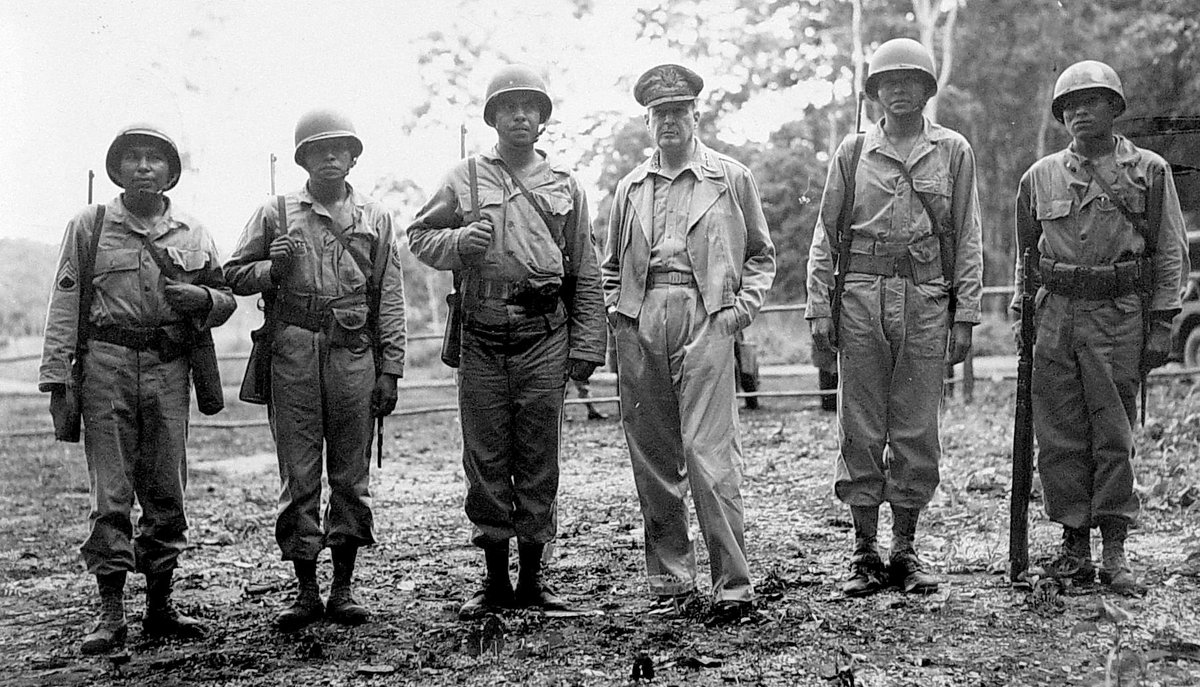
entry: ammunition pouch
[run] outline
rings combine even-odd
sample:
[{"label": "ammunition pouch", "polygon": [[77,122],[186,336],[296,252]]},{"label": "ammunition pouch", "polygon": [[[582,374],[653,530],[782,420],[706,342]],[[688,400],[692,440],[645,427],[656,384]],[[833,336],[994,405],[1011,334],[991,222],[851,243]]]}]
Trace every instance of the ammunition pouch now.
[{"label": "ammunition pouch", "polygon": [[366,352],[372,345],[371,329],[367,326],[370,318],[365,293],[333,298],[312,295],[304,296],[286,293],[280,295],[277,302],[276,317],[281,323],[293,325],[315,333],[325,332],[330,347],[348,349],[355,353]]},{"label": "ammunition pouch", "polygon": [[223,392],[213,340],[210,331],[199,331],[185,324],[170,324],[162,327],[150,328],[134,328],[115,326],[102,326],[94,328],[90,335],[92,339],[106,342],[139,351],[156,351],[163,362],[170,362],[187,354],[198,408],[202,414],[211,415],[218,413],[224,408]]},{"label": "ammunition pouch", "polygon": [[560,301],[560,286],[556,284],[542,284],[535,286],[531,285],[526,282],[522,282],[517,285],[514,293],[508,298],[508,302],[522,308],[530,315],[546,315],[554,313],[557,309]]},{"label": "ammunition pouch", "polygon": [[1103,266],[1086,266],[1063,263],[1042,257],[1039,262],[1039,276],[1042,284],[1049,292],[1066,297],[1093,300],[1112,299],[1131,294],[1148,292],[1152,284],[1152,262],[1147,259],[1136,259]]}]

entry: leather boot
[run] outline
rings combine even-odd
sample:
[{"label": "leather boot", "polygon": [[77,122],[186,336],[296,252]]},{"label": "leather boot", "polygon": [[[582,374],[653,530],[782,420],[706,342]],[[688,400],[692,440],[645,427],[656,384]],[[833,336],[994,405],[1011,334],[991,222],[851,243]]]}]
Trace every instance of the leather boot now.
[{"label": "leather boot", "polygon": [[519,574],[515,597],[517,608],[536,608],[545,611],[567,611],[572,609],[566,600],[556,595],[552,589],[541,580],[542,559],[545,545],[521,542],[518,546],[519,566]]},{"label": "leather boot", "polygon": [[321,599],[316,576],[316,560],[293,560],[298,586],[292,605],[278,614],[275,619],[275,626],[283,632],[294,632],[320,619],[325,609]]},{"label": "leather boot", "polygon": [[1126,559],[1125,546],[1128,524],[1124,519],[1110,518],[1102,522],[1100,526],[1102,537],[1102,566],[1099,572],[1100,581],[1114,591],[1126,595],[1136,595],[1146,590],[1133,574]]},{"label": "leather boot", "polygon": [[841,589],[844,596],[851,597],[867,596],[884,589],[887,581],[885,567],[877,549],[878,507],[851,506],[855,532],[855,549],[850,562],[850,575],[842,582]]},{"label": "leather boot", "polygon": [[901,508],[893,506],[893,538],[892,549],[889,559],[889,572],[892,583],[907,593],[927,594],[937,592],[939,580],[928,571],[916,552],[914,542],[920,510],[912,508]]},{"label": "leather boot", "polygon": [[125,572],[97,575],[97,581],[101,606],[96,622],[82,640],[80,649],[83,654],[90,655],[110,653],[122,647],[127,633],[127,625],[124,606],[124,589],[126,577]]},{"label": "leather boot", "polygon": [[355,601],[352,595],[352,581],[358,547],[348,545],[332,547],[331,551],[333,566],[333,579],[330,593],[326,608],[327,617],[334,622],[349,625],[359,625],[369,621],[370,615],[366,609]]},{"label": "leather boot", "polygon": [[513,589],[509,576],[509,545],[507,540],[500,543],[494,543],[484,546],[486,573],[482,587],[460,608],[459,615],[460,620],[470,620],[479,618],[489,613],[514,606]]},{"label": "leather boot", "polygon": [[147,595],[146,609],[142,625],[144,634],[154,637],[175,636],[196,638],[204,636],[204,625],[200,621],[180,613],[174,606],[171,599],[173,583],[173,569],[164,572],[146,575]]},{"label": "leather boot", "polygon": [[1063,578],[1069,578],[1077,584],[1090,584],[1094,581],[1096,570],[1091,557],[1090,536],[1090,531],[1088,527],[1074,528],[1063,526],[1063,539],[1058,555],[1049,565],[1049,571],[1054,577]]}]

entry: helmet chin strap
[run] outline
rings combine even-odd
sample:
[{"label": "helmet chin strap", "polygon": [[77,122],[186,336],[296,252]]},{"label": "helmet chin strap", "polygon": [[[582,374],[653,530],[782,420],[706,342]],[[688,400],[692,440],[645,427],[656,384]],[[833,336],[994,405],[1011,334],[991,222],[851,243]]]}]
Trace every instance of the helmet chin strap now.
[{"label": "helmet chin strap", "polygon": [[160,210],[165,204],[165,195],[163,191],[147,191],[139,189],[126,189],[122,194],[123,205],[137,216],[148,216]]}]

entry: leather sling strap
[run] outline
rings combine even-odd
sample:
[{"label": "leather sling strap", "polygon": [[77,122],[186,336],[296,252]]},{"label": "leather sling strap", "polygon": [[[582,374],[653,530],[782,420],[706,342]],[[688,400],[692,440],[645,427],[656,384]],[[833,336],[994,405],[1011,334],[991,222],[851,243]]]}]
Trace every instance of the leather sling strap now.
[{"label": "leather sling strap", "polygon": [[90,310],[94,296],[94,287],[92,282],[96,257],[103,228],[106,206],[102,204],[97,204],[88,249],[76,237],[79,296],[79,305],[77,318],[76,343],[76,358],[84,350],[91,333]]},{"label": "leather sling strap", "polygon": [[555,226],[545,211],[522,182],[513,172],[504,160],[500,158],[496,158],[495,164],[504,170],[520,191],[525,198],[533,207],[546,226],[559,249],[564,263],[564,274],[571,274],[571,259],[566,249],[565,238],[561,231],[556,231]]}]

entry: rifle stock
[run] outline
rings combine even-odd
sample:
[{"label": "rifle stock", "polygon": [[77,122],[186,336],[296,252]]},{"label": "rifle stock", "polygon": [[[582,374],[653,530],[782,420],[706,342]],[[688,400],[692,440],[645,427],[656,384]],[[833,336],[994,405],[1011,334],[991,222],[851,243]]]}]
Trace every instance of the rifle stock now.
[{"label": "rifle stock", "polygon": [[1036,313],[1034,276],[1037,269],[1032,250],[1026,248],[1022,256],[1024,275],[1021,298],[1020,341],[1012,455],[1012,487],[1010,507],[1010,536],[1009,549],[1011,582],[1020,582],[1028,567],[1028,510],[1032,484],[1034,434],[1032,412],[1032,378],[1034,341],[1036,337]]}]

